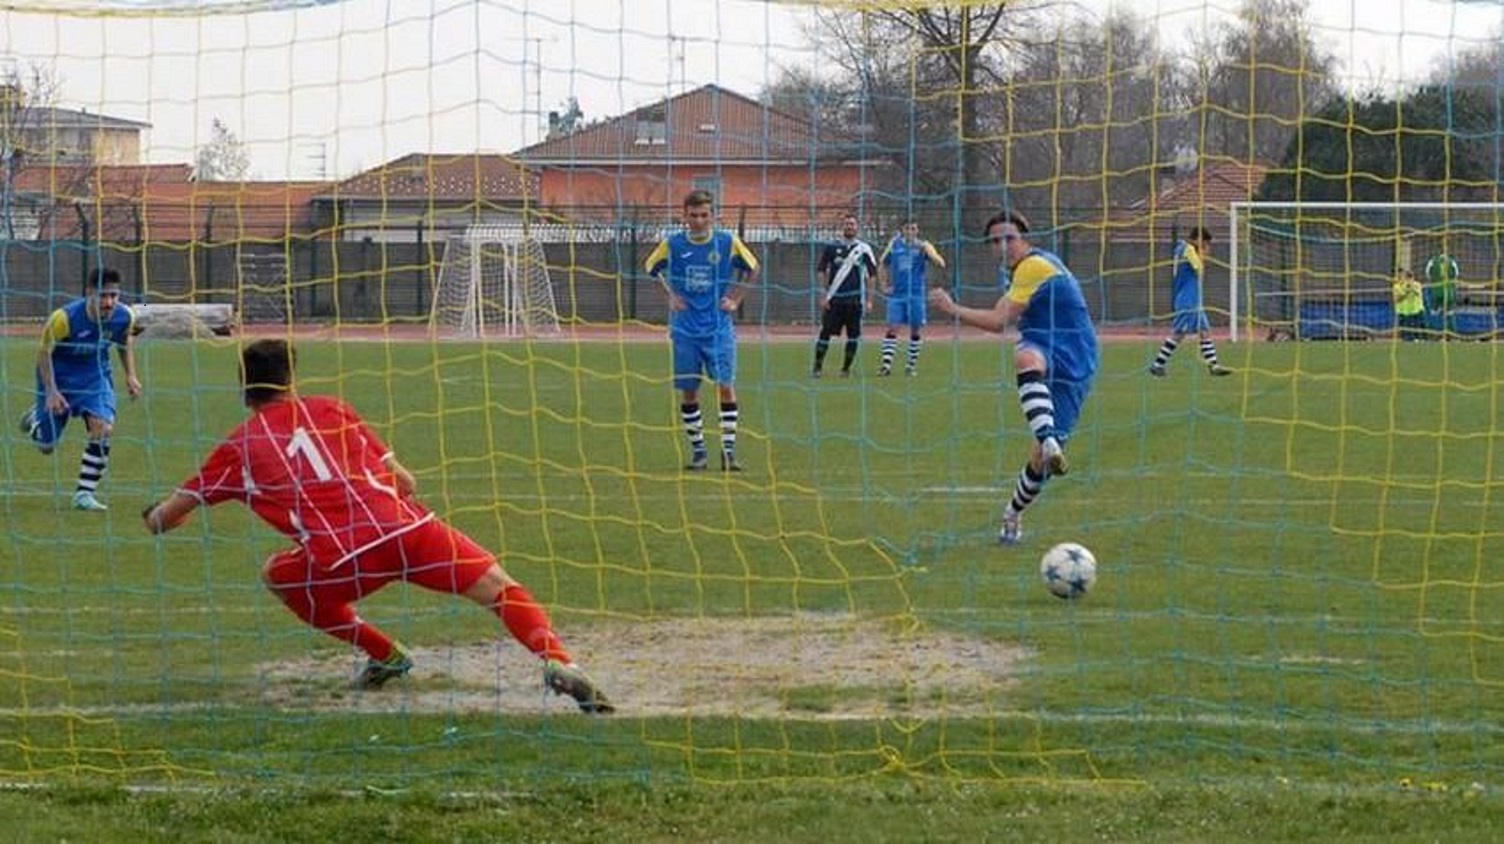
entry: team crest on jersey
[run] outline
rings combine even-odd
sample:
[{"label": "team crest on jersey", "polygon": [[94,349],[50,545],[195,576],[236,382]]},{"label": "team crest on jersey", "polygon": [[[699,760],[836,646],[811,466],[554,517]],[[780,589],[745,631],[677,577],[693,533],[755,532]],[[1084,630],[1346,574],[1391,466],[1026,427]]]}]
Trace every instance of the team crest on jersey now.
[{"label": "team crest on jersey", "polygon": [[719,264],[721,257],[717,251],[711,250],[707,255],[707,261],[711,264]]}]

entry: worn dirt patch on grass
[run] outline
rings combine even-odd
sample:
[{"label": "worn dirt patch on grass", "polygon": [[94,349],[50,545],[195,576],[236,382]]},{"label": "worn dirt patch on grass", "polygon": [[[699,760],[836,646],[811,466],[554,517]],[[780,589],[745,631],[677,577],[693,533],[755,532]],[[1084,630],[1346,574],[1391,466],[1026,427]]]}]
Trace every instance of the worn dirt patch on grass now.
[{"label": "worn dirt patch on grass", "polygon": [[[624,716],[733,716],[747,718],[835,719],[980,715],[1001,708],[1027,650],[1006,643],[925,628],[898,620],[870,620],[835,614],[805,614],[785,617],[676,619],[575,625],[563,631],[567,645]],[[376,692],[358,693],[347,689],[358,663],[344,656],[262,665],[259,703],[280,708],[390,712],[403,711],[526,714],[573,711],[573,703],[542,691],[540,664],[507,637],[492,643],[435,648],[408,642],[416,664],[413,673]]]}]

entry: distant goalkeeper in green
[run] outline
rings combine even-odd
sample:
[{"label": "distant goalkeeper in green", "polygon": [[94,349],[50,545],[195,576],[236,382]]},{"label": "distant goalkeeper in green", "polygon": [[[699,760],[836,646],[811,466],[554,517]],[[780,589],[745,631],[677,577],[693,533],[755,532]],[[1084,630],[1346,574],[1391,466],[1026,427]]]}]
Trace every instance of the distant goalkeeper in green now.
[{"label": "distant goalkeeper in green", "polygon": [[1457,303],[1460,274],[1460,265],[1450,254],[1441,253],[1430,257],[1424,269],[1425,282],[1423,293],[1427,323],[1430,328],[1443,332],[1443,336],[1453,330],[1452,316]]},{"label": "distant goalkeeper in green", "polygon": [[1149,373],[1156,377],[1165,377],[1168,373],[1167,366],[1171,357],[1184,337],[1190,334],[1198,334],[1201,355],[1211,376],[1227,376],[1232,372],[1220,364],[1215,343],[1210,337],[1210,326],[1203,304],[1203,287],[1205,263],[1210,254],[1212,236],[1206,228],[1198,226],[1191,229],[1187,236],[1176,243],[1173,255],[1172,297],[1175,311],[1170,335],[1162,343],[1149,367]]}]

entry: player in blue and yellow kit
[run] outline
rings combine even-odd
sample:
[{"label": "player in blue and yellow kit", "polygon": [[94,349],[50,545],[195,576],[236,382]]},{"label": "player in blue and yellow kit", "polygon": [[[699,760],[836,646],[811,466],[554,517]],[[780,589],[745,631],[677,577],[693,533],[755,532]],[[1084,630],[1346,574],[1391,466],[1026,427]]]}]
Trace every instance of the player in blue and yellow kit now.
[{"label": "player in blue and yellow kit", "polygon": [[907,375],[915,375],[922,341],[922,329],[926,323],[927,268],[932,264],[939,268],[945,268],[945,262],[931,243],[921,238],[917,222],[908,219],[903,225],[900,235],[891,240],[878,262],[883,271],[880,289],[888,296],[887,329],[881,345],[881,357],[878,376],[891,375],[893,361],[896,354],[898,330],[905,325],[910,330],[906,369]]},{"label": "player in blue and yellow kit", "polygon": [[85,296],[54,311],[44,325],[37,361],[37,389],[35,406],[22,417],[21,428],[44,455],[52,453],[70,417],[82,417],[87,428],[87,441],[72,502],[75,509],[96,511],[108,509],[96,496],[98,486],[107,471],[116,407],[110,351],[116,349],[123,367],[128,395],[135,400],[141,392],[132,351],[134,314],[120,299],[120,277],[113,269],[98,269],[85,280]]},{"label": "player in blue and yellow kit", "polygon": [[1186,238],[1177,242],[1174,248],[1172,290],[1174,313],[1171,335],[1164,340],[1149,368],[1150,375],[1165,378],[1169,360],[1184,337],[1193,333],[1199,335],[1201,354],[1210,374],[1214,376],[1230,375],[1231,371],[1219,363],[1216,346],[1210,335],[1210,327],[1203,304],[1202,297],[1205,262],[1210,255],[1212,237],[1207,229],[1198,226],[1192,229]]},{"label": "player in blue and yellow kit", "polygon": [[742,471],[735,454],[739,409],[735,390],[736,360],[736,335],[732,315],[739,308],[747,287],[756,282],[758,260],[735,233],[714,228],[714,200],[710,193],[698,189],[688,194],[682,203],[686,229],[662,240],[646,260],[646,271],[660,281],[667,293],[675,388],[681,391],[681,417],[691,448],[690,471],[708,468],[708,456],[698,395],[702,375],[717,383],[721,431],[721,466],[724,471]]},{"label": "player in blue and yellow kit", "polygon": [[1055,254],[1033,247],[1027,240],[1028,224],[1023,214],[1009,210],[993,216],[987,221],[985,233],[994,250],[1012,271],[1007,290],[990,309],[960,306],[942,289],[930,290],[929,299],[937,308],[972,326],[999,334],[1016,323],[1019,334],[1014,354],[1019,402],[1034,438],[1031,454],[1019,474],[1013,494],[1005,509],[999,540],[1006,545],[1021,541],[1021,514],[1038,497],[1050,476],[1066,474],[1068,465],[1063,446],[1075,427],[1101,361],[1096,334],[1078,281]]}]

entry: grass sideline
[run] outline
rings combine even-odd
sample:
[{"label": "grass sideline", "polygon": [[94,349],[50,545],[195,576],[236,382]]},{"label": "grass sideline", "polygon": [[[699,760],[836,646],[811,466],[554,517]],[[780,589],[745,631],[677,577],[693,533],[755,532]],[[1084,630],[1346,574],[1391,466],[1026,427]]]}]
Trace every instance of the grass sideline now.
[{"label": "grass sideline", "polygon": [[[683,478],[665,348],[646,344],[302,343],[303,389],[343,395],[376,424],[419,475],[427,502],[493,547],[555,613],[562,633],[594,624],[829,611],[890,618],[1029,647],[1034,657],[977,715],[952,716],[943,697],[899,720],[806,719],[844,694],[811,677],[780,677],[787,716],[587,719],[453,711],[345,712],[256,705],[265,663],[338,648],[305,630],[256,585],[256,562],[282,543],[232,507],[160,544],[140,532],[133,514],[175,484],[239,417],[232,346],[158,343],[141,349],[149,397],[122,411],[107,494],[117,508],[90,533],[62,505],[76,468],[77,430],[54,460],[38,458],[11,429],[3,441],[7,486],[0,669],[18,681],[0,686],[0,771],[8,781],[48,786],[27,824],[40,840],[68,836],[73,816],[113,814],[125,839],[156,817],[237,828],[256,806],[285,799],[240,790],[260,783],[296,794],[289,817],[328,812],[330,832],[381,817],[394,841],[465,837],[476,821],[444,795],[527,793],[486,816],[543,823],[568,807],[593,806],[578,834],[665,841],[674,828],[697,840],[786,840],[795,818],[864,840],[915,840],[938,828],[897,819],[918,807],[945,819],[947,833],[1066,828],[1122,840],[1300,840],[1303,816],[1352,840],[1404,840],[1422,830],[1441,836],[1498,822],[1500,751],[1498,559],[1499,355],[1493,344],[1256,344],[1224,348],[1234,378],[1206,379],[1183,351],[1167,381],[1144,377],[1149,344],[1109,343],[1104,372],[1071,450],[1073,475],[1053,483],[1026,522],[1032,543],[1015,553],[991,545],[997,507],[1027,445],[999,344],[929,344],[918,379],[807,380],[808,349],[792,343],[742,347],[743,478]],[[396,586],[362,606],[409,641],[476,641],[495,636],[494,622],[461,603]],[[1102,581],[1085,603],[1061,604],[1044,593],[1033,564],[1050,541],[1084,542],[1102,561]],[[29,399],[30,342],[5,342],[5,412],[15,417]],[[122,783],[168,789],[129,797],[107,787]],[[0,817],[12,815],[24,793],[0,795]]]}]

